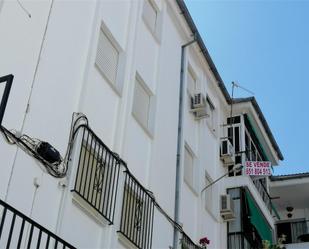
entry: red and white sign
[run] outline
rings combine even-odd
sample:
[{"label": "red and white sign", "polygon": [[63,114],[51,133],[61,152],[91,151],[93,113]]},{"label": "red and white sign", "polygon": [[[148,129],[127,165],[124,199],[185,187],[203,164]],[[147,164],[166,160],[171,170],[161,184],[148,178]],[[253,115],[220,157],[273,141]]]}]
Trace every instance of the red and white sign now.
[{"label": "red and white sign", "polygon": [[246,175],[257,176],[270,176],[271,174],[271,162],[267,161],[246,161],[245,164],[245,173]]}]

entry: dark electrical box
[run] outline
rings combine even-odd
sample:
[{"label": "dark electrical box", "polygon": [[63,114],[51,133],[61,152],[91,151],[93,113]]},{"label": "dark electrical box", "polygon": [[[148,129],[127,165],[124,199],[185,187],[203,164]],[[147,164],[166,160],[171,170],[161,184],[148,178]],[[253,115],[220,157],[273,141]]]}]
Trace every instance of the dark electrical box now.
[{"label": "dark electrical box", "polygon": [[39,155],[46,161],[51,164],[56,164],[56,165],[60,164],[62,160],[59,152],[51,145],[47,142],[41,142],[38,146],[36,150]]}]

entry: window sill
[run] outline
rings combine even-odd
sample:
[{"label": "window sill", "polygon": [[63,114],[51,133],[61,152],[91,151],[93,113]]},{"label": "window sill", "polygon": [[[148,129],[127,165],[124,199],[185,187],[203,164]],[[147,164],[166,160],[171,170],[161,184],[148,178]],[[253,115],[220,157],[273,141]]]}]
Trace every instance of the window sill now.
[{"label": "window sill", "polygon": [[184,178],[184,181],[187,186],[196,197],[200,196],[199,195],[197,190],[192,186],[191,187],[191,183],[190,185]]},{"label": "window sill", "polygon": [[132,117],[133,115],[134,119],[143,130],[148,136],[151,140],[152,139],[154,138],[154,133],[153,135],[154,131],[153,133],[149,128],[145,127],[145,125],[141,124],[143,123],[139,121],[139,120],[134,113],[133,111],[132,113]]},{"label": "window sill", "polygon": [[91,218],[100,225],[106,226],[108,225],[112,225],[113,223],[109,221],[100,214],[89,204],[76,192],[73,189],[72,194],[72,201],[77,207],[83,211]]},{"label": "window sill", "polygon": [[138,248],[123,232],[119,231],[117,231],[118,237],[119,242],[125,247],[129,249],[134,249]]},{"label": "window sill", "polygon": [[119,84],[111,82],[104,74],[97,65],[95,62],[95,67],[98,71],[101,76],[108,84],[116,94],[120,97],[122,96],[122,86],[119,85]]},{"label": "window sill", "polygon": [[[161,43],[160,35],[157,33],[159,33],[156,29],[155,31],[153,30],[152,29],[145,19],[144,14],[142,18],[143,20],[143,22],[146,27],[151,34],[157,44],[160,45]],[[158,29],[158,27],[155,28]]]}]

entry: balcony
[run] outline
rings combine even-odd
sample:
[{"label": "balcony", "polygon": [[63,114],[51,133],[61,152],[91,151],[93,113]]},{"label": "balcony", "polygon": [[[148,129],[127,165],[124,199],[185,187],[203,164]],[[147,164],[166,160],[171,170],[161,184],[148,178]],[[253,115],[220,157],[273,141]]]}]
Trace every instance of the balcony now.
[{"label": "balcony", "polygon": [[189,236],[183,232],[182,231],[181,247],[181,249],[201,249],[203,248],[193,242]]},{"label": "balcony", "polygon": [[108,148],[87,125],[79,125],[75,132],[76,134],[80,133],[81,137],[80,142],[75,145],[79,147],[78,164],[74,189],[70,190],[76,195],[76,201],[78,201],[80,205],[86,206],[87,211],[88,210],[95,215],[93,216],[99,215],[98,219],[104,218],[110,225],[113,224],[115,212],[115,208],[118,186],[118,182],[121,164],[122,162],[119,157]]},{"label": "balcony", "polygon": [[250,177],[254,185],[259,193],[267,208],[270,212],[272,215],[273,207],[272,203],[271,198],[266,188],[262,182],[260,180],[256,179],[256,180],[252,177]]},{"label": "balcony", "polygon": [[70,244],[62,239],[33,220],[6,203],[0,199],[0,248],[43,248],[41,247],[50,248],[76,248]]},{"label": "balcony", "polygon": [[153,226],[154,214],[154,201],[151,195],[138,181],[129,171],[125,171],[125,188],[123,197],[121,217],[120,228],[119,232],[121,234],[138,248],[141,249],[146,248],[151,249],[152,245]]}]

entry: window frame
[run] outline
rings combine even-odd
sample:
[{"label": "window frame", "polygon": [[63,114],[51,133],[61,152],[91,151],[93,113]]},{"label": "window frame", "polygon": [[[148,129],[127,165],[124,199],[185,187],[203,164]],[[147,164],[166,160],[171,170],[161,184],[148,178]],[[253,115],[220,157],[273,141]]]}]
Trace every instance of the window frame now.
[{"label": "window frame", "polygon": [[[198,169],[197,158],[195,154],[191,148],[186,142],[184,147],[183,166],[183,180],[191,191],[196,195],[198,195]],[[186,150],[192,158],[192,183],[190,183],[188,179],[186,177],[186,165],[185,156]]]},{"label": "window frame", "polygon": [[[117,95],[121,96],[122,94],[125,70],[125,53],[121,46],[120,45],[114,37],[111,32],[103,22],[102,22],[98,33],[97,42],[95,53],[94,64],[99,73],[109,85],[115,92]],[[112,82],[107,76],[98,63],[98,53],[99,49],[100,35],[104,35],[110,43],[111,46],[114,47],[118,54],[118,61],[116,71],[115,82]]]},{"label": "window frame", "polygon": [[[132,112],[131,110],[132,115],[136,121],[150,138],[153,138],[154,134],[155,117],[156,99],[154,94],[147,85],[138,72],[136,72],[134,84],[133,96],[132,105]],[[136,84],[140,84],[140,86],[145,92],[148,95],[149,99],[148,114],[147,127],[144,123],[139,117],[135,111],[134,112],[135,101],[137,101],[136,96]]]},{"label": "window frame", "polygon": [[[144,0],[142,3],[142,19],[145,25],[151,34],[158,43],[160,43],[161,39],[162,27],[162,13],[154,0]],[[145,6],[147,3],[148,2],[151,8],[156,12],[156,16],[155,23],[154,27],[151,27],[150,23],[148,22],[148,18],[146,15],[145,10]]]},{"label": "window frame", "polygon": [[213,102],[208,94],[206,96],[206,102],[207,114],[210,116],[205,119],[207,120],[206,122],[208,126],[208,127],[215,136],[217,134],[218,126],[218,115],[217,110]]}]

